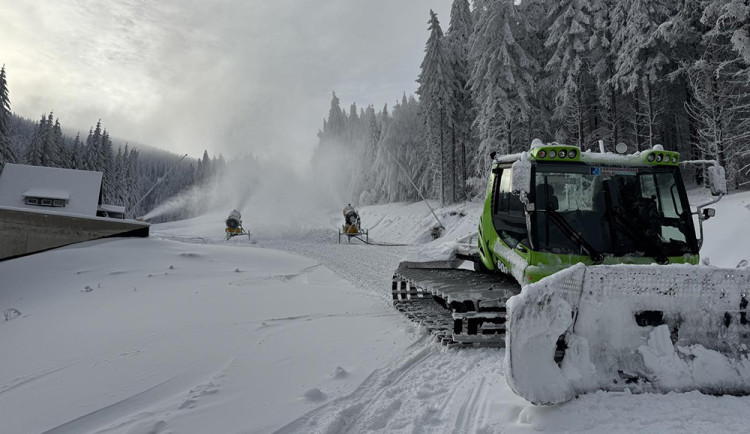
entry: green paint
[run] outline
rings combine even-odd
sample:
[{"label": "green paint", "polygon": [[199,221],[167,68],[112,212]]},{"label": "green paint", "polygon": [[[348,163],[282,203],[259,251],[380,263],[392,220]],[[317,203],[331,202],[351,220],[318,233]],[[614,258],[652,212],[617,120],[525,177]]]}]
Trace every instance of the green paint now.
[{"label": "green paint", "polygon": [[[483,211],[479,224],[478,246],[482,263],[488,270],[505,271],[521,280],[521,284],[532,283],[578,263],[594,265],[638,264],[642,265],[658,263],[656,258],[641,256],[623,256],[605,255],[602,263],[594,264],[591,258],[585,255],[559,254],[531,250],[529,246],[520,245],[513,249],[504,242],[495,229],[492,218],[493,188],[497,175],[494,170],[499,167],[497,162],[493,162],[492,170],[489,177]],[[679,153],[659,150],[642,152],[636,155],[616,156],[611,154],[581,153],[574,159],[565,159],[566,162],[579,162],[591,165],[613,166],[626,168],[634,166],[655,165],[677,165],[672,163],[672,156],[676,155],[679,163]],[[699,255],[686,254],[682,256],[667,257],[670,264],[699,264]],[[574,148],[567,146],[550,146],[529,151],[532,156],[537,155],[539,150],[556,150]],[[648,162],[649,153],[663,154],[663,162]],[[536,164],[547,164],[562,160],[552,160],[548,158],[536,160]],[[524,261],[523,270],[513,269],[519,266],[519,256]]]}]

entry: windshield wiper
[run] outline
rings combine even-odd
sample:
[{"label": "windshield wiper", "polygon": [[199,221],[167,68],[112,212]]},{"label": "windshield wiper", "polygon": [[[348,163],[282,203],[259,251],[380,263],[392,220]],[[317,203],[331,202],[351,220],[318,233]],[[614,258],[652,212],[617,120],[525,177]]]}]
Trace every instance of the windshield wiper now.
[{"label": "windshield wiper", "polygon": [[601,263],[603,260],[603,256],[589,243],[573,228],[567,220],[566,220],[555,210],[552,207],[548,206],[545,212],[560,229],[564,235],[572,241],[590,257],[595,264]]},{"label": "windshield wiper", "polygon": [[627,221],[616,209],[612,208],[611,210],[615,220],[615,224],[619,226],[624,234],[638,245],[646,254],[655,258],[659,264],[664,264],[668,263],[668,256],[659,247],[656,241],[654,243],[650,243],[646,232],[636,228]]}]

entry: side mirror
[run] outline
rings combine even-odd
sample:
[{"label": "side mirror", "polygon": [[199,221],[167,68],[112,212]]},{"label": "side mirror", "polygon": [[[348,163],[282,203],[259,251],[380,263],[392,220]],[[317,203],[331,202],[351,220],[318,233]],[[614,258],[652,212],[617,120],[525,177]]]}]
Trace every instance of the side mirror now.
[{"label": "side mirror", "polygon": [[726,195],[727,193],[726,176],[724,167],[717,164],[715,164],[707,168],[708,179],[710,188],[712,196]]},{"label": "side mirror", "polygon": [[512,193],[521,195],[522,202],[527,203],[528,201],[527,197],[530,191],[531,181],[531,163],[527,158],[523,158],[513,163],[512,168],[512,176],[511,183]]},{"label": "side mirror", "polygon": [[710,218],[715,216],[715,209],[711,208],[704,208],[703,211],[703,218],[704,220],[708,220]]}]

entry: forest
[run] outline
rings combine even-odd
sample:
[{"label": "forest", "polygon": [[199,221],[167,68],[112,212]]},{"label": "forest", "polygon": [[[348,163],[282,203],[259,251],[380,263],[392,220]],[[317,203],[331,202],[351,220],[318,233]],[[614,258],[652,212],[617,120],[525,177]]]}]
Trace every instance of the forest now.
[{"label": "forest", "polygon": [[[453,0],[447,31],[443,32],[438,16],[430,10],[427,25],[428,36],[418,78],[417,96],[404,96],[391,107],[357,109],[356,103],[344,110],[335,92],[321,130],[313,164],[322,167],[324,161],[338,161],[347,195],[354,202],[365,204],[419,199],[418,191],[445,204],[465,200],[483,193],[490,152],[511,153],[527,150],[533,138],[579,146],[583,150],[598,149],[600,139],[612,153],[618,143],[624,143],[631,154],[661,143],[666,149],[679,151],[684,159],[717,159],[726,169],[730,188],[740,188],[750,182],[750,7],[748,0],[518,0]],[[685,177],[694,184],[703,184],[703,173],[686,172]]]},{"label": "forest", "polygon": [[[750,0],[473,0],[453,0],[446,31],[435,13],[426,11],[426,42],[413,96],[404,94],[391,105],[345,108],[334,91],[311,162],[312,172],[322,187],[358,205],[434,198],[445,204],[468,200],[482,194],[492,150],[502,154],[526,151],[533,139],[575,145],[584,150],[598,150],[600,140],[610,153],[622,142],[631,154],[659,144],[681,153],[682,159],[717,159],[726,169],[730,188],[737,189],[750,184]],[[146,147],[115,144],[100,120],[85,134],[67,135],[51,111],[34,122],[11,113],[5,67],[0,70],[0,165],[11,162],[103,171],[106,202],[130,207],[135,215],[141,215],[179,192],[201,184],[226,166],[222,156],[179,161],[180,156]],[[690,184],[703,185],[703,172],[684,172]],[[168,220],[193,215],[194,210],[161,217]],[[141,201],[142,196],[155,184],[154,192]]]},{"label": "forest", "polygon": [[[147,146],[113,145],[113,139],[99,119],[83,138],[79,131],[74,137],[64,134],[60,121],[50,111],[35,122],[12,113],[5,67],[0,68],[0,169],[7,163],[14,163],[72,169],[99,171],[103,173],[102,194],[103,203],[125,206],[129,217],[142,216],[159,204],[185,190],[208,182],[213,175],[220,172],[226,164],[222,155],[210,159],[206,150],[201,159],[191,160],[175,154]],[[184,218],[196,215],[200,210],[179,209],[158,217],[154,222]]]}]

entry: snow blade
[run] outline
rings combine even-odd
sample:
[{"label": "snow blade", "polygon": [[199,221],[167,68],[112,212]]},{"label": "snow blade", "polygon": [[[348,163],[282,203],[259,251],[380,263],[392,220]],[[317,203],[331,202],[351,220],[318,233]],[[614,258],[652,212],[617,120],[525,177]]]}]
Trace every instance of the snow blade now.
[{"label": "snow blade", "polygon": [[750,270],[687,265],[628,265],[587,267],[579,264],[526,287],[508,302],[505,369],[508,383],[517,394],[535,404],[552,404],[564,402],[580,394],[598,390],[665,393],[696,390],[709,394],[750,395],[750,319],[748,305],[750,298]]}]

